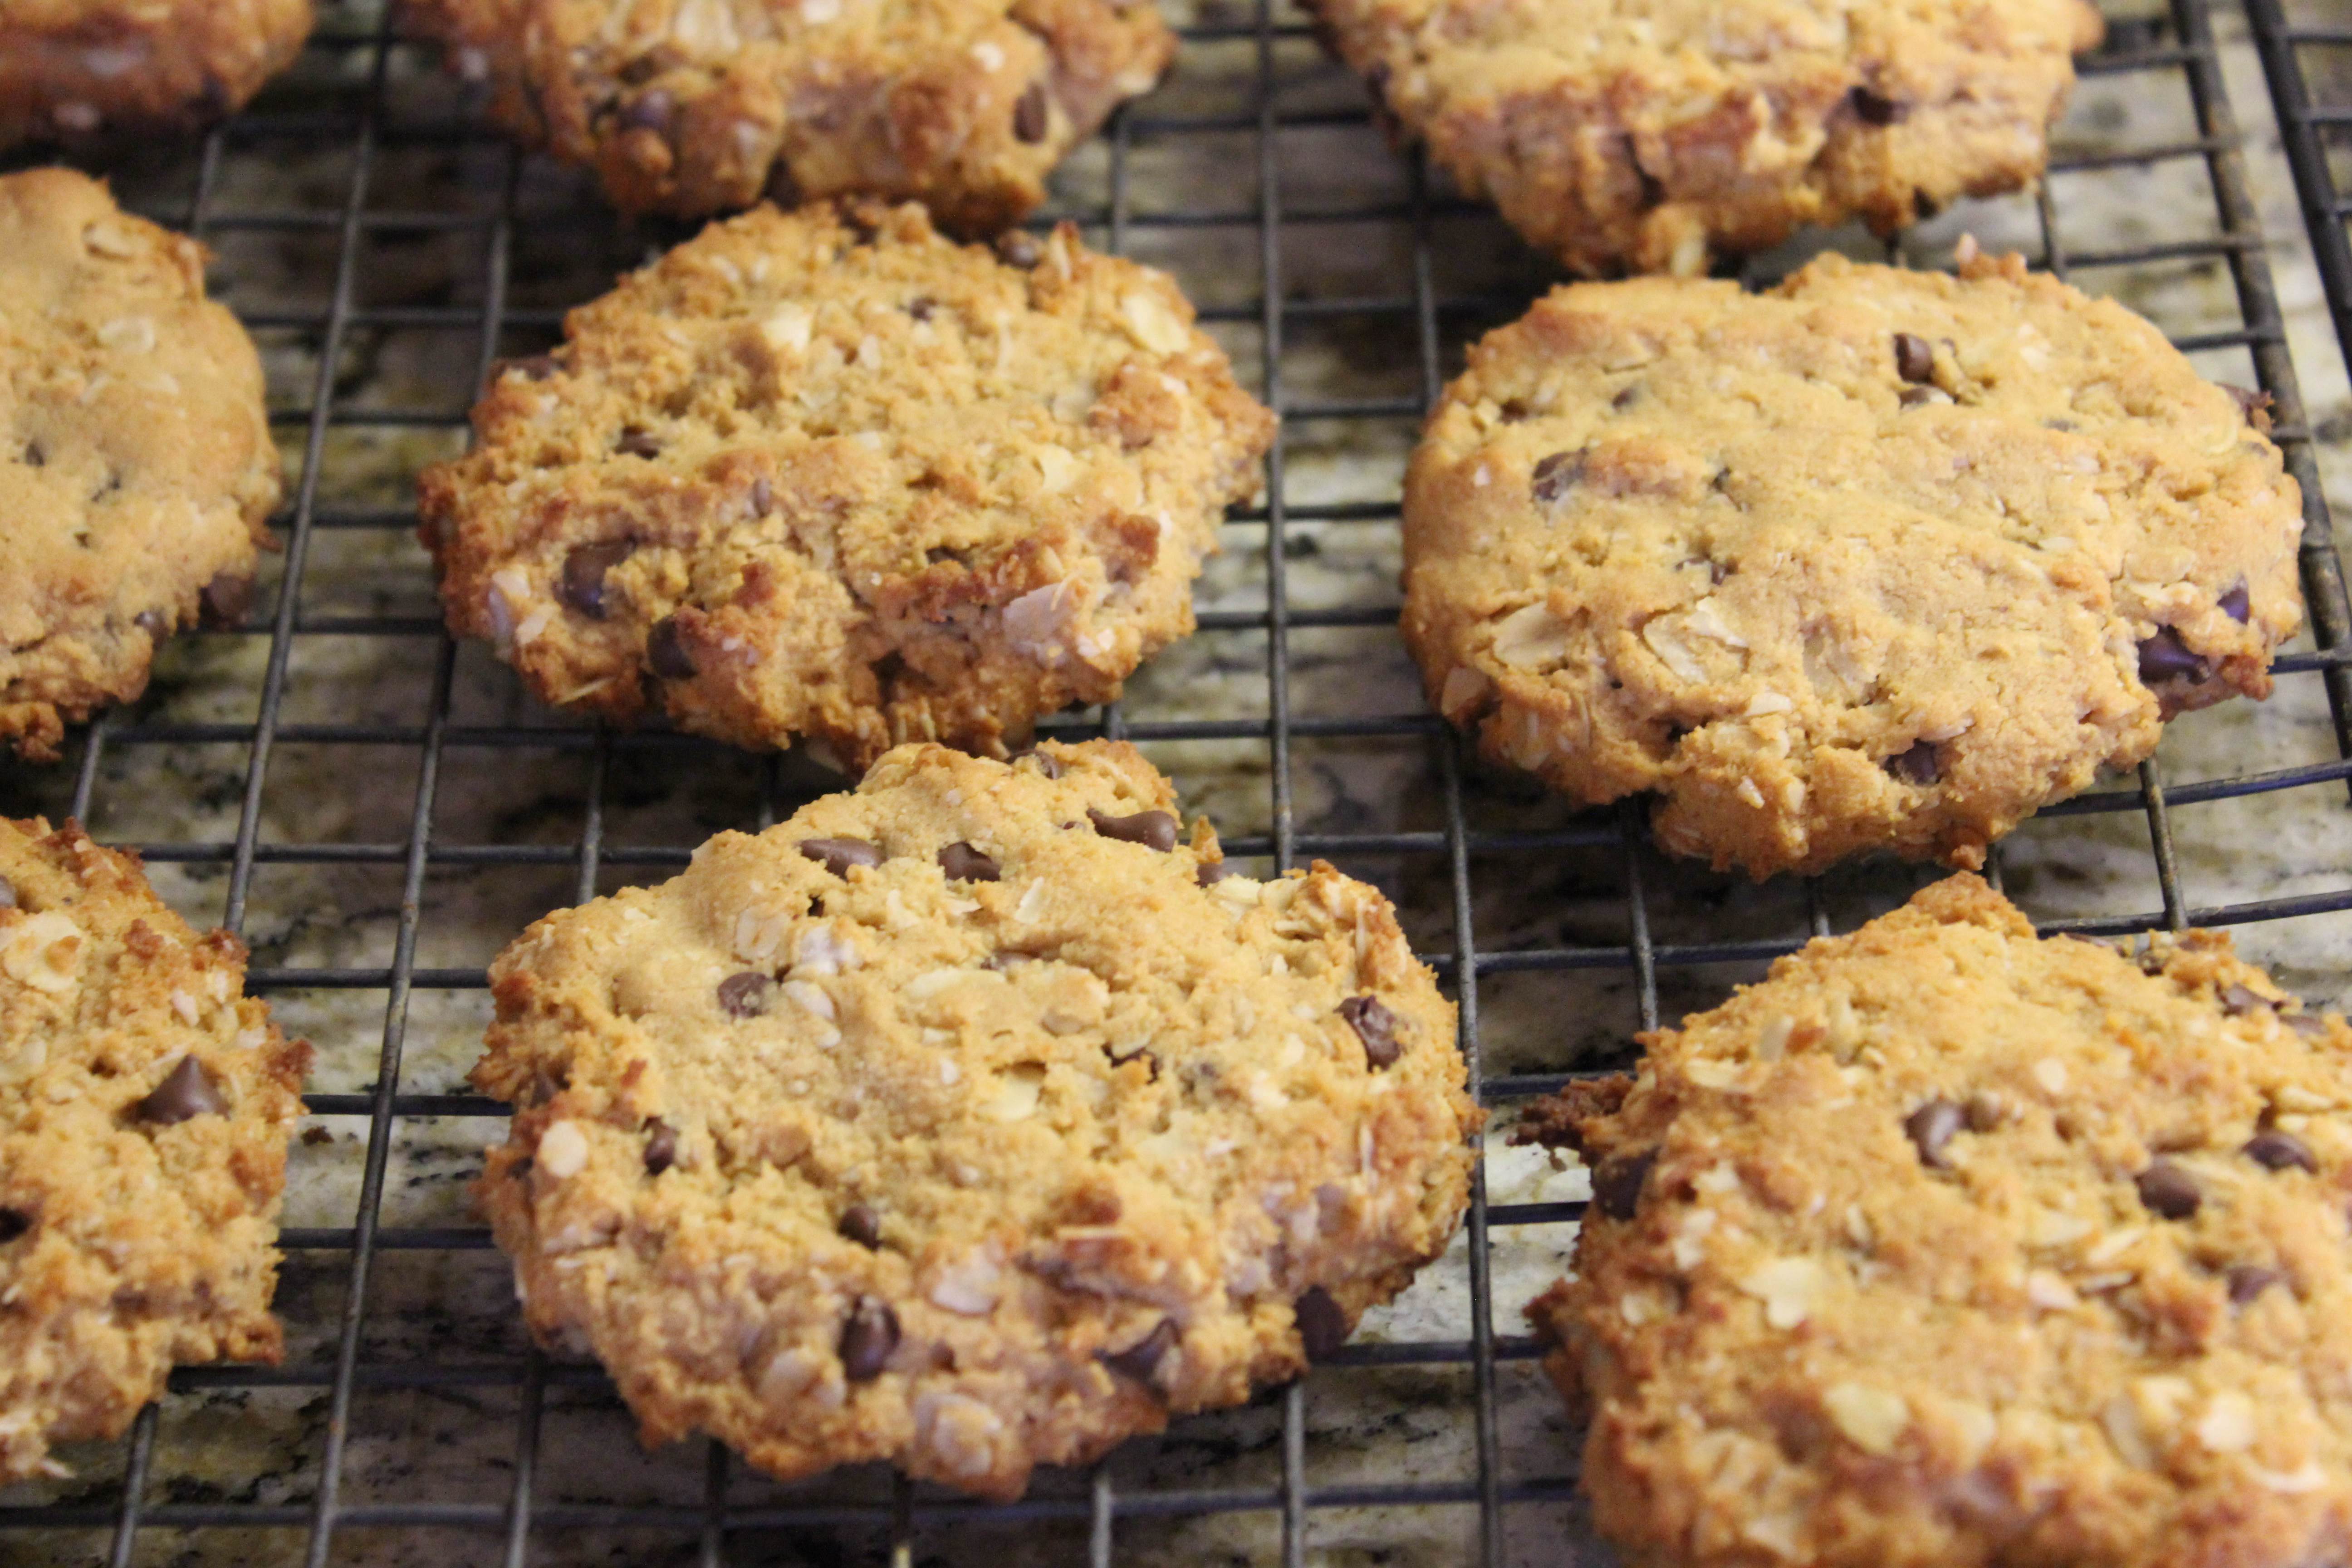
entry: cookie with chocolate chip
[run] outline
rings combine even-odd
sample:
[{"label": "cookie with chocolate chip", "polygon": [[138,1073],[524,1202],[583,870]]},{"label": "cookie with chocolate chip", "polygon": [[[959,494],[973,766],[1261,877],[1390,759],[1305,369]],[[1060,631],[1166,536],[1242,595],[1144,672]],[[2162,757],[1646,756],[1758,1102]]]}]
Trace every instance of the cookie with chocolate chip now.
[{"label": "cookie with chocolate chip", "polygon": [[1634,271],[1703,275],[1714,255],[1765,249],[1800,228],[1861,216],[1886,235],[1964,197],[2023,189],[2042,174],[2050,130],[2074,87],[2073,55],[2097,45],[2103,22],[2085,0],[1864,0],[1731,6],[1670,0],[1528,0],[1475,5],[1461,0],[1311,0],[1332,47],[1369,79],[1394,121],[1426,143],[1464,191],[1488,195],[1528,240],[1588,277]]},{"label": "cookie with chocolate chip", "polygon": [[240,618],[250,596],[257,546],[269,541],[265,521],[279,492],[278,458],[268,427],[260,365],[252,342],[227,310],[204,298],[204,250],[193,241],[120,211],[101,184],[65,169],[38,169],[0,178],[0,734],[26,756],[52,761],[67,723],[143,691],[155,647],[177,626]]},{"label": "cookie with chocolate chip", "polygon": [[1591,1414],[1581,1473],[1600,1527],[1635,1561],[1706,1568],[1944,1568],[1959,1563],[2144,1568],[2194,1563],[2276,1568],[2340,1560],[2352,1524],[2352,1273],[2346,1206],[2352,1191],[2352,1028],[2305,1008],[2214,933],[2157,934],[2137,945],[2036,937],[2022,914],[1966,873],[1847,936],[1816,940],[1720,1007],[1657,1034],[1622,1102],[1570,1116],[1593,1179],[1573,1274],[1528,1309],[1563,1392]]},{"label": "cookie with chocolate chip", "polygon": [[935,234],[919,208],[816,205],[788,214],[766,207],[712,227],[569,318],[566,343],[549,358],[504,369],[474,412],[475,450],[423,476],[423,536],[436,557],[451,630],[489,639],[542,698],[625,721],[664,709],[682,727],[755,748],[811,737],[856,769],[903,740],[934,740],[1001,755],[1025,742],[1036,717],[1073,702],[1108,701],[1141,660],[1192,628],[1191,589],[1228,502],[1255,492],[1274,419],[1246,395],[1171,281],[1154,270],[1085,250],[1073,228],[961,247]]},{"label": "cookie with chocolate chip", "polygon": [[313,26],[310,0],[46,0],[0,10],[0,149],[26,141],[77,143],[110,131],[150,132],[194,129],[240,109],[272,77],[292,63]]},{"label": "cookie with chocolate chip", "polygon": [[1016,221],[1044,200],[1045,176],[1123,102],[1151,89],[1174,57],[1176,37],[1148,0],[404,0],[409,30],[445,42],[453,70],[488,88],[490,115],[526,142],[594,169],[622,209],[695,217],[744,208],[759,201],[861,195],[920,202],[959,232],[989,234]]},{"label": "cookie with chocolate chip", "polygon": [[1079,1465],[1128,1436],[1297,1374],[1446,1247],[1466,1198],[1474,1110],[1446,1003],[1378,891],[1323,866],[1268,881],[1228,874],[1206,822],[1182,832],[1171,786],[1124,742],[1088,742],[995,762],[927,744],[892,750],[852,792],[823,798],[762,835],[720,834],[679,878],[544,918],[492,966],[497,1015],[473,1081],[517,1109],[477,1188],[539,1335],[593,1348],[653,1442],[708,1430],[782,1478],[870,1458],[992,1499],[1018,1496],[1034,1464]]},{"label": "cookie with chocolate chip", "polygon": [[1479,343],[1432,419],[1405,480],[1406,635],[1433,702],[1494,760],[1594,805],[1649,791],[1660,845],[1761,877],[1881,849],[1974,868],[1990,844],[2032,813],[2150,754],[2168,719],[2232,695],[2267,696],[2271,654],[2299,625],[2300,500],[2255,397],[2205,382],[2147,321],[1967,246],[1958,277],[1822,258],[1761,296],[1727,282],[1658,279],[1565,287]]},{"label": "cookie with chocolate chip", "polygon": [[0,1481],[69,1473],[49,1456],[50,1445],[115,1435],[158,1395],[173,1363],[278,1360],[282,1331],[268,1310],[278,1258],[275,1246],[288,1144],[309,1047],[281,1037],[265,1003],[242,996],[246,952],[227,931],[199,935],[153,895],[134,856],[97,847],[76,826],[0,819]]}]

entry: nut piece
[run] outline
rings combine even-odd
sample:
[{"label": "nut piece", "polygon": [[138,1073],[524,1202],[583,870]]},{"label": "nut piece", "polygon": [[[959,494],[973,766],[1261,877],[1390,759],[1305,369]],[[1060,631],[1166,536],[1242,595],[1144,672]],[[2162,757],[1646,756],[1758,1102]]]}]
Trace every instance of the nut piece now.
[{"label": "nut piece", "polygon": [[1911,1422],[1908,1404],[1899,1394],[1850,1381],[1831,1385],[1824,1393],[1824,1404],[1832,1420],[1841,1433],[1866,1453],[1882,1458],[1890,1456]]}]

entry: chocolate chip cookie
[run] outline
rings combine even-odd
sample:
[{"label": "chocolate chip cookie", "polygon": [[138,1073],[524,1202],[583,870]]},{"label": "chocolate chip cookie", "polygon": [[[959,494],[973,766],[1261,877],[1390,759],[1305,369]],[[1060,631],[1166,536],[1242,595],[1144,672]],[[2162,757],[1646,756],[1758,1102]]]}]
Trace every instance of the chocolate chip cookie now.
[{"label": "chocolate chip cookie", "polygon": [[916,744],[888,752],[855,792],[823,798],[758,837],[721,833],[679,878],[544,918],[493,965],[497,1016],[474,1081],[518,1108],[478,1187],[537,1332],[593,1348],[654,1442],[708,1429],[778,1477],[870,1458],[993,1499],[1018,1496],[1034,1463],[1078,1464],[1174,1415],[1246,1399],[1253,1384],[1293,1377],[1446,1246],[1466,1198],[1474,1110],[1446,1003],[1377,891],[1324,867],[1269,881],[1228,874],[1205,821],[1182,832],[1171,785],[1125,743],[1048,744],[1010,763]]},{"label": "chocolate chip cookie", "polygon": [[1969,247],[1958,278],[1822,258],[1765,295],[1707,280],[1647,279],[1564,287],[1478,344],[1431,422],[1405,481],[1406,634],[1433,701],[1494,759],[1591,804],[1655,791],[1654,835],[1664,848],[1752,872],[1810,871],[1872,848],[1976,868],[1989,844],[2037,808],[2148,755],[2167,718],[2234,694],[2266,696],[2272,651],[2299,626],[2300,493],[2265,433],[2262,400],[2204,382],[2153,326],[2123,308]]},{"label": "chocolate chip cookie", "polygon": [[2341,1561],[2352,1531],[2352,1282],[2345,1205],[2352,1191],[2352,1028],[2305,1010],[2212,932],[2158,935],[2138,948],[2034,935],[2025,918],[1973,876],[1956,876],[1849,936],[1815,941],[1721,1007],[1647,1038],[1649,1058],[1615,1109],[1594,1098],[1562,1127],[1594,1172],[1574,1273],[1528,1310],[1557,1346],[1546,1366],[1591,1418],[1582,1472],[1600,1527],[1642,1563],[1752,1568],[1943,1568],[1958,1563],[2119,1568],[2206,1563],[2271,1568]]},{"label": "chocolate chip cookie", "polygon": [[2101,17],[2084,0],[1775,0],[1728,6],[1678,0],[1311,0],[1333,47],[1368,78],[1401,126],[1421,138],[1465,191],[1489,195],[1528,240],[1589,277],[1635,271],[1700,275],[1715,252],[1764,249],[1804,226],[1862,216],[1884,235],[1960,198],[2019,190],[2042,175],[2049,132],[2074,84],[2072,58],[2102,37]]},{"label": "chocolate chip cookie", "polygon": [[845,195],[920,200],[959,231],[986,234],[1014,222],[1044,200],[1045,175],[1122,102],[1150,89],[1173,57],[1176,39],[1153,5],[1139,0],[404,0],[409,28],[446,43],[453,69],[489,87],[491,115],[525,142],[594,169],[623,210],[698,216],[746,207],[767,195],[784,203]]},{"label": "chocolate chip cookie", "polygon": [[1192,628],[1190,590],[1228,501],[1255,492],[1274,418],[1244,394],[1173,283],[1157,271],[1085,250],[1072,228],[961,247],[936,235],[919,208],[816,205],[788,215],[768,207],[713,226],[569,318],[566,343],[549,358],[507,367],[475,410],[476,449],[422,478],[423,537],[437,559],[452,632],[488,638],[543,699],[625,721],[664,708],[681,727],[754,748],[812,736],[857,769],[899,741],[933,740],[1000,754],[1024,742],[1040,713],[1114,698],[1141,659]]},{"label": "chocolate chip cookie", "polygon": [[76,826],[0,820],[0,1481],[68,1472],[47,1455],[50,1444],[114,1435],[161,1392],[174,1363],[278,1360],[282,1332],[269,1313],[285,1157],[309,1047],[280,1036],[264,1003],[241,996],[246,952],[226,931],[200,936],[152,893],[134,857],[97,847]]},{"label": "chocolate chip cookie", "polygon": [[119,210],[103,186],[70,170],[41,169],[0,178],[0,733],[27,757],[53,760],[66,721],[143,691],[154,647],[178,626],[241,616],[250,595],[257,544],[268,542],[265,520],[279,493],[278,459],[268,428],[259,358],[230,312],[205,299],[201,246]]},{"label": "chocolate chip cookie", "polygon": [[310,0],[43,0],[0,9],[0,149],[26,141],[77,142],[110,130],[184,129],[216,120],[244,106],[268,79],[291,64],[312,28]]}]

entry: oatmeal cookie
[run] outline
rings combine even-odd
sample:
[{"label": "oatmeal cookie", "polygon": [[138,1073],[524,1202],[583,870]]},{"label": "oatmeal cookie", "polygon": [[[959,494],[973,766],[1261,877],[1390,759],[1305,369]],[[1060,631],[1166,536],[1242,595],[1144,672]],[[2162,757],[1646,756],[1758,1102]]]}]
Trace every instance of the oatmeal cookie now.
[{"label": "oatmeal cookie", "polygon": [[954,245],[934,234],[919,207],[814,205],[789,215],[767,207],[716,226],[572,315],[555,355],[505,369],[475,411],[476,449],[422,478],[422,536],[437,559],[452,632],[488,638],[543,699],[625,721],[663,707],[681,727],[754,748],[813,736],[856,769],[900,741],[932,740],[1000,754],[1024,742],[1040,713],[1113,699],[1141,659],[1192,628],[1190,592],[1227,503],[1255,491],[1274,418],[1241,391],[1175,286],[1157,271],[1087,251],[1067,226],[1043,240],[1017,233],[992,250]]},{"label": "oatmeal cookie", "polygon": [[0,514],[9,521],[0,531],[0,734],[28,757],[53,761],[66,721],[143,691],[154,647],[177,626],[243,616],[278,484],[278,456],[268,433],[258,355],[229,311],[204,299],[202,248],[193,241],[120,211],[102,185],[67,169],[39,169],[0,178]]},{"label": "oatmeal cookie", "polygon": [[1145,0],[404,0],[411,30],[446,42],[454,69],[489,87],[492,116],[524,141],[594,169],[623,210],[701,216],[745,207],[768,195],[784,203],[844,195],[919,200],[957,230],[985,235],[1016,221],[1044,200],[1045,175],[1122,102],[1150,89],[1174,56],[1175,35]]},{"label": "oatmeal cookie", "polygon": [[0,1481],[68,1472],[47,1455],[50,1444],[115,1435],[162,1390],[174,1363],[278,1360],[282,1332],[269,1311],[287,1142],[301,1107],[297,1096],[310,1049],[279,1035],[264,1003],[241,996],[246,952],[226,931],[199,936],[152,894],[134,856],[97,847],[76,826],[0,819]]},{"label": "oatmeal cookie", "polygon": [[1713,252],[1764,249],[1807,224],[1832,224],[1859,215],[1885,235],[1965,195],[1995,195],[2031,184],[2046,164],[2048,134],[2073,86],[2072,55],[2094,47],[2103,35],[2099,14],[2083,0],[1758,0],[1729,5],[1701,0],[1311,0],[1333,47],[1370,80],[1401,126],[1422,138],[1465,192],[1489,195],[1523,236],[1580,273],[1705,272]]},{"label": "oatmeal cookie", "polygon": [[221,118],[246,105],[268,79],[291,64],[312,28],[309,0],[11,0],[0,12],[0,149],[27,141],[78,141],[108,130],[186,129]]},{"label": "oatmeal cookie", "polygon": [[1975,868],[1989,844],[2033,811],[2150,753],[2167,718],[2232,695],[2266,696],[2272,651],[2299,626],[2300,493],[2264,433],[2261,400],[2206,383],[2147,321],[2006,259],[1969,256],[1957,278],[1822,258],[1760,297],[1724,281],[1651,279],[1565,287],[1479,343],[1431,422],[1405,481],[1406,634],[1433,700],[1486,754],[1591,805],[1654,790],[1659,844],[1762,877],[1879,848]]},{"label": "oatmeal cookie", "polygon": [[1377,891],[1324,867],[1263,883],[1225,870],[1205,821],[1181,834],[1171,787],[1124,742],[1047,745],[1011,763],[914,744],[885,755],[856,791],[823,798],[760,837],[721,833],[679,878],[541,920],[493,965],[497,1016],[473,1081],[518,1108],[478,1187],[537,1332],[593,1349],[654,1442],[705,1428],[782,1478],[870,1458],[993,1499],[1018,1496],[1034,1463],[1082,1464],[1125,1437],[1297,1374],[1446,1247],[1466,1199],[1474,1110],[1446,1003]]},{"label": "oatmeal cookie", "polygon": [[1640,1563],[1735,1568],[1950,1568],[1954,1564],[2279,1568],[2344,1561],[2352,1532],[2352,1278],[2346,1207],[2352,1192],[2352,1028],[2305,1010],[2212,932],[2155,936],[2136,954],[2094,940],[2037,940],[2025,918],[1976,878],[1960,874],[1849,936],[1816,940],[1726,1005],[1645,1039],[1650,1054],[1619,1108],[1582,1118],[1577,1131],[1594,1178],[1570,1279],[1529,1308],[1562,1389],[1592,1411],[1582,1470],[1599,1526]]}]

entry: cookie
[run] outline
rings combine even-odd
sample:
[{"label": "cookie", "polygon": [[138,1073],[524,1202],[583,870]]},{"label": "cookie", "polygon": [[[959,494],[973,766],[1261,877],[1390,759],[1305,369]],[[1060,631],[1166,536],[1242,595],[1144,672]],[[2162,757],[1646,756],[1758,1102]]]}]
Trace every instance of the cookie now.
[{"label": "cookie", "polygon": [[1000,1500],[1020,1495],[1034,1464],[1082,1464],[1129,1436],[1297,1374],[1446,1247],[1466,1200],[1474,1110],[1446,1003],[1378,892],[1324,866],[1266,882],[1228,873],[1204,820],[1182,834],[1170,784],[1124,742],[1045,745],[1011,764],[924,744],[894,749],[853,792],[823,798],[760,837],[719,834],[678,879],[548,916],[492,966],[497,1016],[473,1081],[518,1109],[477,1187],[537,1333],[594,1351],[654,1442],[709,1430],[780,1478],[881,1458],[917,1476]]},{"label": "cookie", "polygon": [[1370,80],[1400,126],[1422,139],[1465,193],[1488,195],[1526,238],[1587,277],[1633,271],[1700,275],[1715,253],[1761,250],[1805,226],[1860,216],[1886,235],[1960,198],[2016,191],[2040,178],[2048,156],[2048,132],[2073,88],[2072,54],[2094,47],[2103,35],[2099,14],[2083,0],[1786,0],[1730,7],[1669,0],[1524,0],[1475,5],[1465,0],[1312,0],[1331,45]]},{"label": "cookie", "polygon": [[0,10],[0,149],[26,141],[78,142],[109,130],[181,130],[217,120],[243,107],[267,80],[291,64],[312,28],[310,0],[44,0]]},{"label": "cookie", "polygon": [[2266,696],[2272,651],[2299,626],[2300,492],[2266,435],[2261,399],[2205,383],[2152,325],[2116,305],[1968,247],[1959,278],[1822,258],[1762,296],[1724,281],[1651,279],[1565,287],[1479,343],[1428,426],[1405,481],[1406,634],[1433,700],[1484,752],[1590,805],[1655,791],[1654,834],[1663,847],[1764,876],[1879,848],[1970,868],[2021,818],[2151,752],[2166,719],[2234,694]]},{"label": "cookie", "polygon": [[1591,1411],[1582,1470],[1599,1527],[1640,1564],[1945,1568],[1951,1564],[2274,1568],[2342,1561],[2352,1532],[2352,1277],[2346,1206],[2352,1191],[2352,1028],[2304,1010],[2216,932],[2156,936],[2135,956],[2093,940],[2038,940],[2020,912],[1966,873],[1847,936],[1816,940],[1720,1007],[1646,1038],[1648,1059],[1614,1110],[1599,1101],[1570,1129],[1594,1176],[1570,1279],[1529,1308],[1561,1388]]},{"label": "cookie", "polygon": [[900,741],[932,740],[999,754],[1025,742],[1036,717],[1071,703],[1109,701],[1141,659],[1192,628],[1190,590],[1228,501],[1254,493],[1275,421],[1240,388],[1172,282],[1150,268],[1086,251],[1067,225],[1048,237],[1013,235],[993,252],[939,237],[918,207],[836,209],[822,203],[789,215],[767,207],[713,226],[572,316],[554,356],[506,368],[474,411],[475,449],[422,477],[422,536],[436,556],[452,633],[489,638],[542,699],[625,721],[664,709],[683,728],[754,748],[814,737],[856,770]]},{"label": "cookie", "polygon": [[228,931],[198,935],[152,892],[134,856],[97,847],[76,826],[0,819],[0,1482],[68,1471],[47,1455],[50,1444],[116,1435],[160,1394],[174,1363],[278,1360],[282,1331],[269,1311],[287,1142],[301,1109],[298,1094],[310,1047],[282,1037],[263,1002],[242,997],[246,950]]},{"label": "cookie", "polygon": [[0,513],[10,521],[0,535],[0,733],[27,757],[53,760],[66,721],[143,691],[154,647],[177,626],[241,616],[252,592],[257,544],[268,542],[265,521],[279,492],[278,454],[268,429],[258,355],[234,317],[204,298],[204,250],[194,242],[120,211],[102,185],[67,169],[39,169],[0,178]]},{"label": "cookie", "polygon": [[846,195],[922,200],[945,224],[982,235],[1013,223],[1044,200],[1045,175],[1121,103],[1151,89],[1174,56],[1175,36],[1146,0],[404,0],[409,30],[446,43],[453,68],[488,88],[491,116],[527,142],[596,170],[612,198],[623,210],[699,216],[746,207],[767,195],[783,203]]}]

